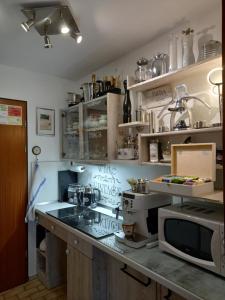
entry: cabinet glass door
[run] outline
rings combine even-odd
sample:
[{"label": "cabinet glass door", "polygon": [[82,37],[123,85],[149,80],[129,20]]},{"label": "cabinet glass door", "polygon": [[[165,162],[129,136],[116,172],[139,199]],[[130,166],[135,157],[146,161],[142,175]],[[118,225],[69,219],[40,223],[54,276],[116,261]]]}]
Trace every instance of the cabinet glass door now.
[{"label": "cabinet glass door", "polygon": [[107,96],[106,96],[83,104],[83,108],[84,130],[84,159],[93,160],[107,160],[107,129],[108,131],[107,122]]},{"label": "cabinet glass door", "polygon": [[62,127],[63,133],[62,131],[63,136],[62,141],[62,158],[65,159],[80,159],[80,135],[79,120],[79,116],[80,106],[78,105],[72,108],[62,112]]}]

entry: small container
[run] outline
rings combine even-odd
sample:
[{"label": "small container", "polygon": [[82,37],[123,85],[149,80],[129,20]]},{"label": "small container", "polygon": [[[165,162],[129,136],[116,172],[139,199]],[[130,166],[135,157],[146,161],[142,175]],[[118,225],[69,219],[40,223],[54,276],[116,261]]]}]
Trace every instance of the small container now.
[{"label": "small container", "polygon": [[152,140],[149,145],[149,152],[150,158],[150,162],[155,163],[153,162],[158,162],[159,160],[159,152],[158,141],[156,140]]},{"label": "small container", "polygon": [[137,63],[138,67],[135,72],[136,81],[137,83],[147,80],[149,78],[148,75],[148,60],[144,58],[142,58],[137,61]]}]

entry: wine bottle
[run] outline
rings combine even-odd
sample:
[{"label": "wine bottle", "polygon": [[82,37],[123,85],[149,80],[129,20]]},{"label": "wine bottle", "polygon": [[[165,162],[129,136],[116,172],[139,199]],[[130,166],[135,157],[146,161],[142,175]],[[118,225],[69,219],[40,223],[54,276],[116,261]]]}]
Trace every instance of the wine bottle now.
[{"label": "wine bottle", "polygon": [[124,80],[123,85],[124,83],[125,97],[124,95],[123,110],[123,123],[127,123],[131,122],[131,104],[129,90],[127,88],[127,80]]}]

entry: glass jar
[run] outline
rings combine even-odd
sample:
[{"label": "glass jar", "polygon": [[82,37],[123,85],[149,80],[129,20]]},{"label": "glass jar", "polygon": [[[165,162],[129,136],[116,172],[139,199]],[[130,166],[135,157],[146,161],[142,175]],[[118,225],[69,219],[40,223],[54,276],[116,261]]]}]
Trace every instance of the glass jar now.
[{"label": "glass jar", "polygon": [[195,63],[195,59],[193,51],[193,34],[194,30],[189,28],[183,31],[182,32],[183,35],[182,40],[182,66],[184,67],[189,65]]},{"label": "glass jar", "polygon": [[144,58],[142,58],[138,60],[137,63],[138,66],[135,72],[135,76],[136,80],[137,83],[147,80],[149,78],[148,73],[148,60]]}]

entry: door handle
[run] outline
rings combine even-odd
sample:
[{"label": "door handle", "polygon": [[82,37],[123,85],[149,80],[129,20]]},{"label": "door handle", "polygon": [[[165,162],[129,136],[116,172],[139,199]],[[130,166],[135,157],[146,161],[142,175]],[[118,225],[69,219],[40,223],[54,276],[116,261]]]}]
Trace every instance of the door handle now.
[{"label": "door handle", "polygon": [[172,291],[169,289],[168,290],[168,294],[165,296],[164,297],[165,300],[170,300],[172,295]]},{"label": "door handle", "polygon": [[151,280],[150,278],[146,278],[148,279],[147,282],[144,282],[138,278],[137,278],[132,274],[128,272],[127,268],[127,264],[124,264],[124,267],[120,269],[121,271],[136,281],[146,287],[147,287],[151,284]]}]

